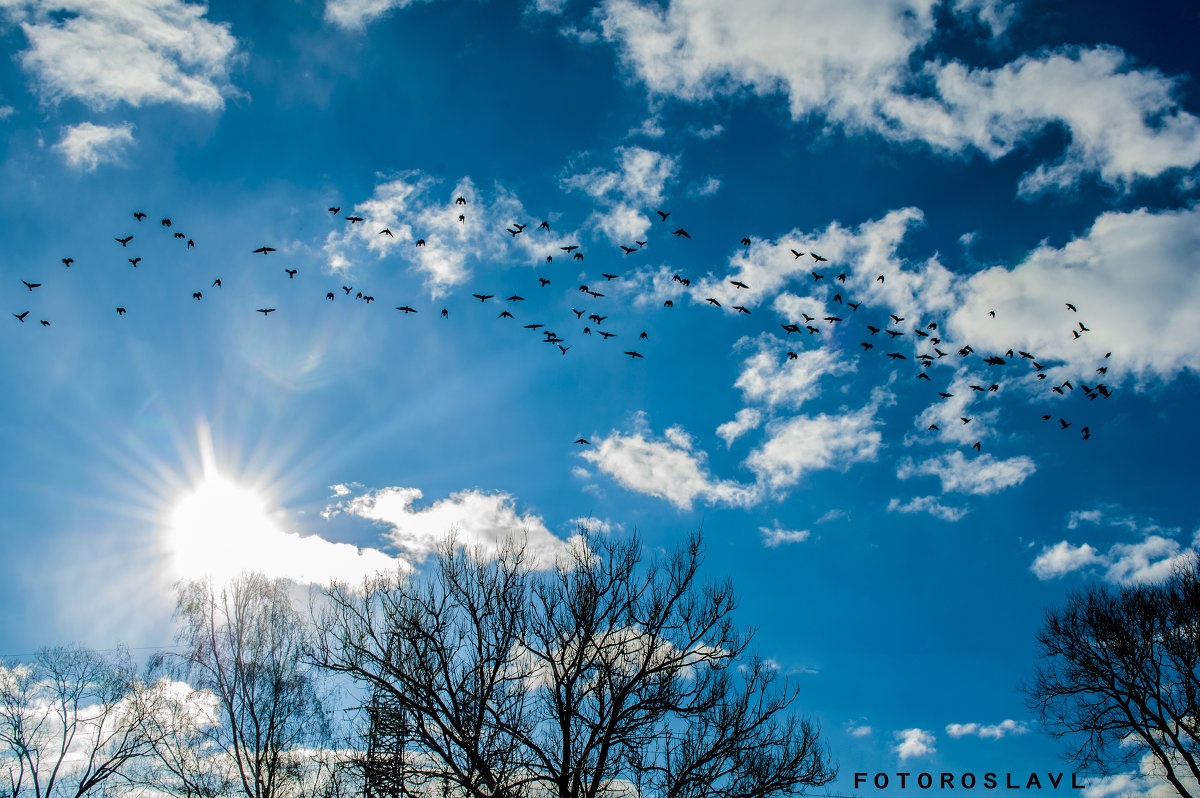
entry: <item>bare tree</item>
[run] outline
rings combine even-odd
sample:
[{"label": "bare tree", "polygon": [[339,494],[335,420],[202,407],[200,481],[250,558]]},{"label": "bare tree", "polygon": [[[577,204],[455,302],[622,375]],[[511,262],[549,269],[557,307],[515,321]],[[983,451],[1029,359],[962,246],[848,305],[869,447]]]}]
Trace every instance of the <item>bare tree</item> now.
[{"label": "bare tree", "polygon": [[758,798],[793,795],[830,781],[836,775],[815,725],[791,713],[798,692],[759,659],[747,656],[748,636],[737,633],[731,620],[737,601],[731,584],[702,585],[697,575],[702,552],[699,534],[669,556],[646,561],[640,540],[589,535],[550,571],[534,571],[520,547],[508,546],[495,558],[459,552],[448,542],[423,577],[378,577],[357,590],[334,584],[320,618],[315,656],[321,666],[356,679],[370,694],[365,764],[376,796],[503,798],[549,795],[558,798],[594,798],[628,791],[649,798]]},{"label": "bare tree", "polygon": [[312,792],[313,769],[321,764],[313,756],[329,739],[329,720],[319,687],[319,674],[303,658],[310,630],[293,607],[285,580],[270,580],[260,574],[246,574],[219,590],[208,582],[189,582],[179,586],[176,616],[182,625],[176,639],[188,649],[182,655],[162,655],[177,677],[191,687],[158,717],[162,727],[161,744],[155,748],[161,764],[162,789],[200,798],[238,790],[248,798],[281,798]]},{"label": "bare tree", "polygon": [[51,798],[58,796],[82,796],[128,780],[132,763],[151,752],[153,742],[146,720],[154,711],[152,694],[139,679],[127,652],[120,650],[108,655],[80,646],[43,648],[31,663],[0,662],[0,768],[6,771],[4,790],[10,797]]},{"label": "bare tree", "polygon": [[1194,555],[1161,583],[1125,586],[1115,591],[1093,585],[1070,593],[1064,608],[1048,611],[1037,640],[1040,664],[1033,680],[1024,689],[1032,707],[1052,734],[1070,741],[1069,756],[1082,766],[1112,772],[1150,755],[1157,771],[1181,796],[1192,797],[1200,776],[1200,555]]}]

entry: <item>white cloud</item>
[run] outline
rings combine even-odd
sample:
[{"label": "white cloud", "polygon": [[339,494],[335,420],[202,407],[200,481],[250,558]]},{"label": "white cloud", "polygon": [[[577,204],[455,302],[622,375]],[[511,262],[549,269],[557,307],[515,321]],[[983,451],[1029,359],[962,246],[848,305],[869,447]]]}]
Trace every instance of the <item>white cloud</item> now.
[{"label": "white cloud", "polygon": [[[1174,82],[1153,69],[1134,69],[1123,52],[1113,47],[1073,47],[1021,57],[999,68],[973,70],[958,62],[928,61],[913,68],[911,61],[936,33],[935,4],[932,0],[844,0],[799,6],[782,0],[746,0],[734,11],[722,0],[671,0],[664,6],[638,0],[605,0],[597,12],[603,38],[616,46],[622,61],[653,94],[694,102],[747,90],[759,96],[785,95],[794,119],[817,115],[853,131],[869,131],[893,140],[923,142],[938,152],[958,153],[975,150],[995,160],[1015,150],[1051,125],[1062,124],[1071,139],[1060,161],[1049,166],[1043,164],[1022,179],[1023,193],[1070,185],[1086,174],[1093,174],[1118,187],[1177,167],[1190,168],[1200,160],[1200,121],[1177,105]],[[998,35],[1009,22],[1009,8],[991,0],[959,0],[952,9],[960,17],[974,17]]]},{"label": "white cloud", "polygon": [[560,180],[564,188],[582,191],[606,207],[593,213],[587,223],[614,243],[627,244],[644,236],[653,222],[641,210],[661,205],[665,186],[675,178],[679,170],[679,159],[637,146],[617,147],[614,154],[618,162],[615,169],[594,168],[584,173],[568,174]]},{"label": "white cloud", "polygon": [[1104,561],[1095,548],[1085,543],[1074,547],[1068,541],[1064,540],[1052,546],[1044,547],[1031,566],[1031,570],[1042,580],[1058,577]]},{"label": "white cloud", "polygon": [[1097,567],[1104,569],[1103,578],[1115,584],[1133,584],[1160,581],[1170,575],[1173,569],[1194,554],[1193,549],[1186,549],[1175,540],[1157,535],[1148,535],[1141,542],[1113,544],[1104,555],[1086,542],[1074,547],[1066,539],[1052,546],[1044,547],[1030,567],[1040,580],[1045,580],[1088,568]]},{"label": "white cloud", "polygon": [[[947,321],[950,330],[979,350],[1003,351],[1013,346],[1034,354],[1044,363],[1064,360],[1068,374],[1086,382],[1105,382],[1110,385],[1129,372],[1141,378],[1171,378],[1184,369],[1200,372],[1200,326],[1193,322],[1200,314],[1200,285],[1193,278],[1195,253],[1200,247],[1200,206],[1171,211],[1153,212],[1144,209],[1101,214],[1086,233],[1062,247],[1039,246],[1012,269],[998,266],[973,274],[962,288],[959,307]],[[1081,321],[1091,330],[1076,339],[1072,332]],[[1099,364],[1110,369],[1104,377],[1094,373]],[[1078,308],[1076,313],[1065,307],[1068,302]],[[994,308],[995,319],[987,315]]]},{"label": "white cloud", "polygon": [[453,533],[457,545],[469,549],[497,553],[508,540],[524,541],[531,562],[544,568],[552,565],[557,557],[566,554],[569,543],[553,535],[538,516],[530,513],[521,516],[515,509],[513,496],[503,492],[487,493],[476,490],[463,490],[419,510],[414,505],[424,494],[417,488],[389,487],[365,493],[334,505],[341,511],[388,525],[388,540],[405,555],[419,562],[431,554]]},{"label": "white cloud", "polygon": [[843,725],[847,733],[851,736],[857,738],[862,738],[870,736],[873,732],[871,725],[861,724],[856,721],[849,721]]},{"label": "white cloud", "polygon": [[50,102],[73,97],[100,111],[122,102],[136,107],[149,103],[174,103],[213,111],[224,107],[224,94],[231,90],[226,79],[238,45],[227,24],[206,20],[207,6],[174,0],[55,0],[49,2],[8,1],[4,4],[10,17],[17,19],[30,44],[19,56],[23,68],[35,77],[37,91]]},{"label": "white cloud", "polygon": [[875,415],[875,405],[838,415],[796,416],[769,424],[766,439],[750,454],[745,463],[758,478],[759,482],[771,491],[778,491],[795,485],[809,472],[832,468],[844,470],[854,463],[874,460],[881,444],[881,435]]},{"label": "white cloud", "polygon": [[1022,456],[999,460],[986,453],[970,459],[957,450],[943,456],[926,460],[918,464],[906,459],[900,463],[897,472],[898,479],[906,479],[916,476],[936,476],[941,480],[943,493],[958,492],[976,495],[988,495],[1021,483],[1037,469],[1030,457]]},{"label": "white cloud", "polygon": [[946,732],[953,738],[959,738],[965,736],[976,736],[982,739],[1001,739],[1006,736],[1026,734],[1029,730],[1025,724],[1011,719],[1007,719],[998,724],[985,725],[973,722],[964,724],[953,723],[946,726]]},{"label": "white cloud", "polygon": [[529,7],[531,11],[539,14],[560,15],[564,12],[568,0],[531,0]]},{"label": "white cloud", "polygon": [[118,163],[122,161],[128,147],[134,143],[132,124],[127,123],[117,126],[101,126],[86,122],[64,129],[62,138],[54,147],[64,158],[70,166],[92,172],[100,165],[106,163]]},{"label": "white cloud", "polygon": [[367,24],[374,21],[393,9],[402,9],[419,1],[428,2],[432,0],[326,0],[324,16],[326,22],[348,31],[362,31]]},{"label": "white cloud", "polygon": [[784,529],[777,524],[773,527],[759,527],[765,546],[773,548],[786,543],[794,543],[806,541],[812,534],[807,530],[796,530]]},{"label": "white cloud", "polygon": [[731,446],[732,442],[749,431],[758,427],[762,421],[762,413],[754,408],[743,408],[736,413],[734,419],[717,427],[716,432],[725,442],[727,447]]},{"label": "white cloud", "polygon": [[922,497],[915,497],[907,502],[903,503],[897,498],[892,498],[887,507],[887,511],[908,514],[923,512],[928,513],[942,520],[953,523],[959,521],[968,513],[967,509],[944,505],[936,496],[926,496]]},{"label": "white cloud", "polygon": [[692,185],[688,192],[689,196],[702,198],[713,196],[719,192],[722,184],[720,179],[713,176],[710,176],[703,181]]},{"label": "white cloud", "polygon": [[15,108],[9,105],[0,105],[0,120],[7,119],[15,113]]},{"label": "white cloud", "polygon": [[317,535],[301,536],[284,529],[279,519],[255,493],[214,475],[181,500],[168,522],[164,539],[176,576],[188,579],[211,578],[219,582],[228,581],[247,571],[261,572],[270,578],[287,578],[303,583],[324,584],[334,579],[353,583],[380,572],[393,572],[408,565],[376,549],[329,541]]},{"label": "white cloud", "polygon": [[841,509],[834,508],[829,510],[817,519],[816,523],[819,524],[827,523],[836,520],[845,519],[849,519],[849,513]]},{"label": "white cloud", "polygon": [[764,335],[758,339],[756,352],[745,360],[735,384],[742,392],[744,399],[749,402],[762,402],[771,407],[780,406],[797,408],[804,402],[818,395],[820,378],[827,374],[837,375],[853,371],[854,365],[842,359],[839,351],[826,347],[795,352],[796,358],[786,355],[788,344],[771,335]]},{"label": "white cloud", "polygon": [[758,499],[757,492],[753,487],[715,478],[708,471],[705,453],[693,450],[691,439],[678,427],[667,429],[663,440],[655,440],[642,430],[628,436],[617,433],[595,441],[593,448],[582,453],[583,457],[629,490],[664,499],[683,509],[690,509],[697,498],[708,504],[728,506],[748,506]]},{"label": "white cloud", "polygon": [[[548,255],[562,254],[558,248],[563,236],[571,232],[558,230],[553,236],[538,228],[515,195],[496,185],[488,196],[478,190],[469,178],[461,178],[449,192],[433,197],[438,181],[417,171],[386,176],[375,186],[371,197],[350,209],[344,208],[335,221],[345,226],[328,234],[324,246],[329,268],[336,273],[354,268],[357,256],[399,257],[425,276],[425,287],[435,299],[467,280],[474,264],[484,262],[541,263]],[[526,224],[525,230],[515,236],[505,231],[515,223]],[[343,223],[341,219],[352,214],[364,219],[360,223]],[[461,196],[467,204],[455,202]],[[391,235],[381,233],[385,228]]]},{"label": "white cloud", "polygon": [[898,742],[891,750],[898,754],[901,761],[914,757],[930,755],[936,752],[935,744],[937,739],[931,732],[917,728],[912,728],[894,732],[893,736]]}]

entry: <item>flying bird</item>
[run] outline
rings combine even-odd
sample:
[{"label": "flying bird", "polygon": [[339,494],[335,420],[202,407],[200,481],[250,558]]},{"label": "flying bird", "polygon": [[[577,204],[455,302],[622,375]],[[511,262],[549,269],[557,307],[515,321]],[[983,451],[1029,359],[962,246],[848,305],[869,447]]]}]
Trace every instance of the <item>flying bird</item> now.
[{"label": "flying bird", "polygon": [[113,238],[117,241],[123,245],[121,246],[126,246],[131,241],[134,236],[131,235],[124,238]]},{"label": "flying bird", "polygon": [[660,210],[655,212],[660,216],[662,221],[665,221],[671,215],[670,212],[664,212]]},{"label": "flying bird", "polygon": [[488,299],[493,298],[494,295],[488,295],[472,294],[472,296],[478,299],[483,303]]},{"label": "flying bird", "polygon": [[826,262],[828,259],[819,255],[815,253],[809,253],[812,258],[817,262]]},{"label": "flying bird", "polygon": [[683,228],[679,228],[671,233],[676,236],[681,236],[690,239],[690,235]]},{"label": "flying bird", "polygon": [[352,224],[364,221],[363,217],[355,216],[348,216],[344,219]]},{"label": "flying bird", "polygon": [[146,218],[147,214],[140,212],[135,212],[133,215],[136,220],[140,222]]},{"label": "flying bird", "polygon": [[131,263],[132,266],[136,268],[138,264],[142,259],[139,255],[139,257],[126,259]]},{"label": "flying bird", "polygon": [[338,207],[329,207],[328,210],[330,213],[336,215],[340,210],[340,206]]},{"label": "flying bird", "polygon": [[402,312],[406,314],[418,312],[409,306],[399,306],[394,309]]},{"label": "flying bird", "polygon": [[285,272],[289,275],[289,279],[294,279],[294,278],[298,271],[297,269],[285,269]]},{"label": "flying bird", "polygon": [[643,358],[643,355],[635,351],[627,351],[623,354],[630,355],[631,359],[638,358]]},{"label": "flying bird", "polygon": [[42,286],[40,283],[30,283],[22,280],[22,282],[27,288],[31,293],[34,288]]},{"label": "flying bird", "polygon": [[256,311],[264,314],[264,317],[270,313],[276,310],[275,308],[261,308]]},{"label": "flying bird", "polygon": [[212,286],[216,287],[220,287],[222,285],[221,280],[220,278],[216,278],[212,284]]},{"label": "flying bird", "polygon": [[261,253],[265,255],[271,252],[277,251],[275,249],[267,246],[262,246],[254,250],[253,249],[253,254]]},{"label": "flying bird", "polygon": [[73,258],[68,257],[62,259],[62,263],[69,268],[74,261]]},{"label": "flying bird", "polygon": [[729,283],[739,289],[748,289],[747,285],[740,281],[733,280]]},{"label": "flying bird", "polygon": [[[118,307],[117,306],[116,311],[118,315],[123,315],[127,312],[125,308],[123,307]],[[23,319],[23,315],[21,318]]]},{"label": "flying bird", "polygon": [[[13,314],[15,318],[23,324],[25,319],[28,316],[30,311],[26,311],[20,314]],[[118,312],[123,312],[123,310],[118,307]]]},{"label": "flying bird", "polygon": [[574,443],[582,445],[590,445],[590,442],[584,438],[580,438],[576,440],[575,439]]}]

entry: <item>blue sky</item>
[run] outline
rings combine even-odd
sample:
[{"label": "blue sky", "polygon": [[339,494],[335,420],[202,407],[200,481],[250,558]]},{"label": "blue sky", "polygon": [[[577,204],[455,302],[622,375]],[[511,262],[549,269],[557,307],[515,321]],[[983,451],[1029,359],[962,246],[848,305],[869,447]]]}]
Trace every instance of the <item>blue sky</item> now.
[{"label": "blue sky", "polygon": [[[1062,771],[1058,742],[1038,731],[1017,687],[1030,673],[1041,614],[1081,583],[1153,580],[1198,544],[1194,494],[1200,328],[1198,171],[1197,8],[1183,3],[1002,3],[991,0],[808,3],[702,0],[533,0],[529,3],[371,0],[197,4],[174,0],[2,0],[0,211],[6,221],[1,296],[13,316],[4,328],[2,413],[0,652],[17,655],[66,641],[151,649],[171,642],[171,585],[177,578],[250,567],[315,583],[424,559],[446,528],[485,548],[516,527],[549,559],[582,521],[665,548],[702,526],[712,578],[733,578],[759,651],[803,687],[802,709],[819,719],[844,774],[832,791],[851,794],[854,772]],[[1136,777],[1094,782],[1091,795],[1153,785]]]}]

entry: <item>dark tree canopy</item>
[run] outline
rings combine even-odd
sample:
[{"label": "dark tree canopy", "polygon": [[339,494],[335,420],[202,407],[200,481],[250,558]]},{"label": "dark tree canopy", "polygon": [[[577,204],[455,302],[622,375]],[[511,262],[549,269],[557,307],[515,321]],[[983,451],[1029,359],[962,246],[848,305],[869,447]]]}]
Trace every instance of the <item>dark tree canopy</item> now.
[{"label": "dark tree canopy", "polygon": [[1064,608],[1048,611],[1038,638],[1040,664],[1033,680],[1024,689],[1031,705],[1050,732],[1069,741],[1069,755],[1083,766],[1110,772],[1129,765],[1150,753],[1158,770],[1181,796],[1191,796],[1200,778],[1200,557],[1195,555],[1161,583],[1125,586],[1116,591],[1094,585],[1071,592]]},{"label": "dark tree canopy", "polygon": [[370,694],[365,765],[374,795],[425,797],[450,793],[480,798],[546,795],[558,798],[597,798],[629,790],[647,798],[762,798],[793,795],[833,780],[835,772],[815,725],[792,712],[798,691],[758,658],[747,655],[748,638],[732,625],[736,599],[731,584],[700,584],[700,536],[665,557],[646,560],[641,542],[586,533],[554,569],[535,571],[519,546],[508,546],[496,559],[462,553],[448,543],[422,575],[379,577],[358,588],[334,584],[318,624],[318,664],[354,678]]}]

